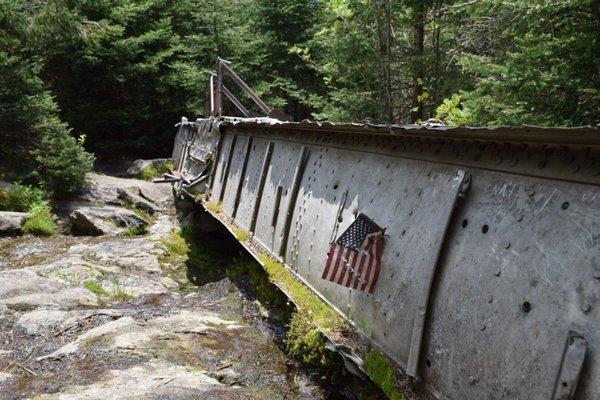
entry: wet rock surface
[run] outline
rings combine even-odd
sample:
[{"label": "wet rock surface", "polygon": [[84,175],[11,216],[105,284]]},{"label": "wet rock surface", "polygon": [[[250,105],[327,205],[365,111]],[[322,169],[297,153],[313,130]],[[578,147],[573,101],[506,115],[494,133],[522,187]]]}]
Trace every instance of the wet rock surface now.
[{"label": "wet rock surface", "polygon": [[[170,257],[169,242],[179,228],[174,207],[167,197],[170,188],[149,188],[134,181],[91,174],[91,188],[84,196],[95,201],[93,207],[105,207],[119,197],[118,188],[135,188],[157,207],[146,233],[140,236],[82,236],[58,235],[42,238],[27,235],[16,238],[0,238],[0,399],[283,399],[358,398],[344,389],[333,393],[320,375],[302,368],[287,357],[281,347],[281,332],[268,320],[275,318],[247,294],[250,283],[240,278],[231,278],[224,274],[211,275],[194,269],[193,263],[183,263]],[[232,261],[231,255],[218,259],[196,255],[202,262],[223,264]]]}]

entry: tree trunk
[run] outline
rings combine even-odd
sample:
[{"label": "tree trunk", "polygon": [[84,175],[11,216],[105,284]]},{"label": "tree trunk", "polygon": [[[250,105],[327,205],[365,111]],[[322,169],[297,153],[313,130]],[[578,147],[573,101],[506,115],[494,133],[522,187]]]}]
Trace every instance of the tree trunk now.
[{"label": "tree trunk", "polygon": [[413,26],[413,76],[411,122],[414,123],[423,119],[423,104],[421,96],[422,96],[423,92],[422,80],[424,76],[423,56],[424,52],[425,30],[424,21],[425,17],[423,0],[421,0],[415,6],[413,18],[414,23]]}]

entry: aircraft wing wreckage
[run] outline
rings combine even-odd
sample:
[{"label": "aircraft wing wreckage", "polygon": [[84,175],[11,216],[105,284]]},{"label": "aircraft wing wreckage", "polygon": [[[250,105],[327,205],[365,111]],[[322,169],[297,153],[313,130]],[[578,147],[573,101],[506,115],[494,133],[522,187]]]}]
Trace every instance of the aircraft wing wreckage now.
[{"label": "aircraft wing wreckage", "polygon": [[[594,127],[568,128],[512,127],[480,128],[416,125],[341,124],[328,122],[292,122],[282,113],[269,109],[221,59],[216,76],[211,78],[208,117],[179,124],[173,153],[175,172],[166,178],[175,182],[179,191],[202,196],[202,203],[218,205],[209,211],[228,228],[244,229],[250,235],[244,244],[255,256],[262,252],[284,264],[293,274],[352,324],[365,346],[343,342],[344,354],[359,367],[372,348],[382,353],[401,374],[423,384],[432,398],[469,400],[492,399],[600,399],[600,130]],[[224,77],[229,75],[268,117],[255,117],[223,84]],[[222,96],[228,97],[244,117],[222,117]]]}]

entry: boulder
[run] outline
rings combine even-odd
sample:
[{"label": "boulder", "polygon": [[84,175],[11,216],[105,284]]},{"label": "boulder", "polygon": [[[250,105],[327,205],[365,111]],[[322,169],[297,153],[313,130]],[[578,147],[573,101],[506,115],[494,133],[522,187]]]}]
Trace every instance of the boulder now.
[{"label": "boulder", "polygon": [[119,234],[123,233],[128,229],[143,230],[148,226],[148,222],[131,210],[123,208],[111,206],[92,206],[90,207],[84,207],[77,209],[70,214],[71,228],[74,233],[84,235],[93,235],[95,236],[109,234]]},{"label": "boulder", "polygon": [[89,186],[83,193],[80,198],[84,201],[99,204],[121,205],[124,201],[119,198],[119,189],[126,189],[153,203],[159,207],[164,205],[173,203],[173,193],[171,185],[167,184],[156,184],[152,182],[137,179],[125,178],[121,178],[94,173],[89,173],[85,175]]},{"label": "boulder", "polygon": [[166,158],[158,158],[156,159],[145,160],[141,159],[136,160],[131,164],[133,165],[127,169],[127,174],[131,176],[138,176],[143,169],[150,167],[157,167],[163,164],[170,162],[170,159]]},{"label": "boulder", "polygon": [[140,192],[139,188],[132,187],[134,188],[118,188],[117,191],[119,199],[123,200],[126,204],[130,204],[141,210],[145,211],[151,214],[159,211],[159,208],[151,201],[140,196]]},{"label": "boulder", "polygon": [[19,234],[21,231],[21,226],[25,219],[32,215],[29,213],[18,212],[4,211],[0,211],[0,235],[15,234]]}]

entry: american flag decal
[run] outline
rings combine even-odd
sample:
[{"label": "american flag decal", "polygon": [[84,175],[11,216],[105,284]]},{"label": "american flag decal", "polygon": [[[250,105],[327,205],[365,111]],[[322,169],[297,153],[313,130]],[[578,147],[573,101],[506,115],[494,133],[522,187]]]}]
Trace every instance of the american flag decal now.
[{"label": "american flag decal", "polygon": [[385,230],[380,227],[363,214],[359,214],[356,219],[336,241],[331,244],[326,264],[321,277],[335,283],[363,291],[367,290],[369,293],[373,293],[381,270],[381,257]]}]

